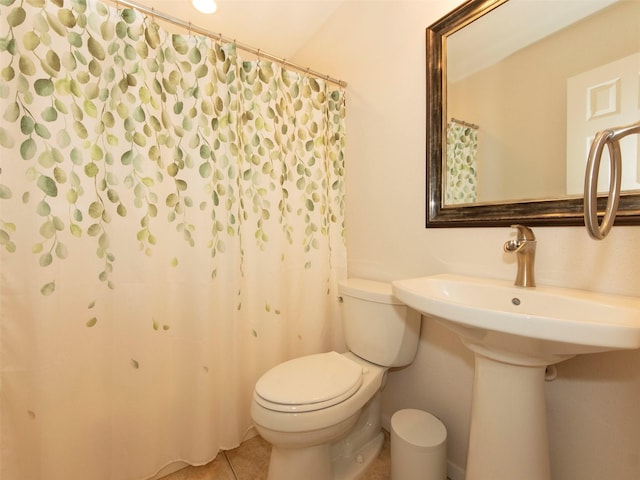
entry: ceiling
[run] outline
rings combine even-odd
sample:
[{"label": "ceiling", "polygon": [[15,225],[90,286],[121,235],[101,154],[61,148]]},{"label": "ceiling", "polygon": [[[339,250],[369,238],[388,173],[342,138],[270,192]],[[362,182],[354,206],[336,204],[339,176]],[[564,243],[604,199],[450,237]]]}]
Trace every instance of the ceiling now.
[{"label": "ceiling", "polygon": [[[288,59],[294,58],[297,51],[307,43],[341,5],[349,0],[216,0],[218,7],[216,14],[206,15],[196,11],[189,0],[130,0],[134,3],[140,4],[205,29],[235,40],[239,43],[256,48],[279,58]],[[111,0],[112,5],[116,1]]]},{"label": "ceiling", "polygon": [[551,5],[545,5],[539,0],[518,0],[507,2],[455,33],[447,39],[448,59],[457,59],[456,62],[449,61],[447,74],[450,81],[456,81],[494,64],[515,52],[594,13],[620,0],[590,0],[558,1]]}]

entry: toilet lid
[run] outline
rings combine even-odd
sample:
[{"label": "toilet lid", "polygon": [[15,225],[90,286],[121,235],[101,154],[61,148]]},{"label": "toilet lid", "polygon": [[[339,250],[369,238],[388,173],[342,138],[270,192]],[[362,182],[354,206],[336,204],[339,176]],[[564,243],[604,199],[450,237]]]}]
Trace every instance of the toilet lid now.
[{"label": "toilet lid", "polygon": [[361,366],[344,356],[335,352],[324,353],[297,358],[278,365],[265,373],[256,384],[254,394],[257,403],[268,409],[285,412],[303,412],[317,410],[329,407],[343,401],[351,396],[359,389],[363,379],[363,370]]}]

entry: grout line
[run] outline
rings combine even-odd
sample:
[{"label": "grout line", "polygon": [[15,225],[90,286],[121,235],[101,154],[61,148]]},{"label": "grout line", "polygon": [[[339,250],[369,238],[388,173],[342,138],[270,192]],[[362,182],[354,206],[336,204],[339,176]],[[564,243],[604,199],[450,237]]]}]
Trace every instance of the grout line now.
[{"label": "grout line", "polygon": [[223,451],[222,453],[223,453],[228,464],[231,470],[235,480],[240,480],[227,453],[227,451]]}]

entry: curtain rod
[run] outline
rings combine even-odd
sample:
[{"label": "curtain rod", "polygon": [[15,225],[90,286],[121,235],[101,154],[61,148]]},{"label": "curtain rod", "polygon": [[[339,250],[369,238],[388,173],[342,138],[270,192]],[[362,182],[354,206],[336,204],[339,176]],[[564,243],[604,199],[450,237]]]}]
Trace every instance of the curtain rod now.
[{"label": "curtain rod", "polygon": [[152,8],[127,0],[107,0],[118,7],[121,6],[132,8],[152,17],[156,17],[162,20],[190,31],[225,43],[233,43],[241,50],[278,63],[302,73],[318,78],[337,85],[343,88],[347,87],[347,82],[337,79],[308,68],[304,67],[267,53],[259,49],[239,43],[234,40],[219,33],[212,32],[204,28],[158,11]]},{"label": "curtain rod", "polygon": [[479,129],[479,126],[476,124],[472,123],[457,119],[452,117],[451,120],[451,122],[459,124],[465,126],[475,129]]}]

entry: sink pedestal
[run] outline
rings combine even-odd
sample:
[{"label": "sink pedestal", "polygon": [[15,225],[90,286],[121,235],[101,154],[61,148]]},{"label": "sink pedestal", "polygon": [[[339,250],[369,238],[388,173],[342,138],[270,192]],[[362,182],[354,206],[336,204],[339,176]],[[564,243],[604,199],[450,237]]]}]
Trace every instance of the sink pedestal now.
[{"label": "sink pedestal", "polygon": [[550,471],[544,390],[545,366],[530,366],[510,364],[490,358],[476,351],[473,345],[466,345],[475,352],[475,369],[468,456],[467,461],[466,480],[550,480]]},{"label": "sink pedestal", "polygon": [[464,344],[475,353],[475,372],[466,480],[550,480],[550,472],[544,390],[545,367],[582,354],[640,348],[640,298],[595,293],[581,290],[552,287],[521,288],[503,280],[481,279],[450,274],[442,274],[392,282],[394,295],[407,305],[440,321],[459,336]]}]

